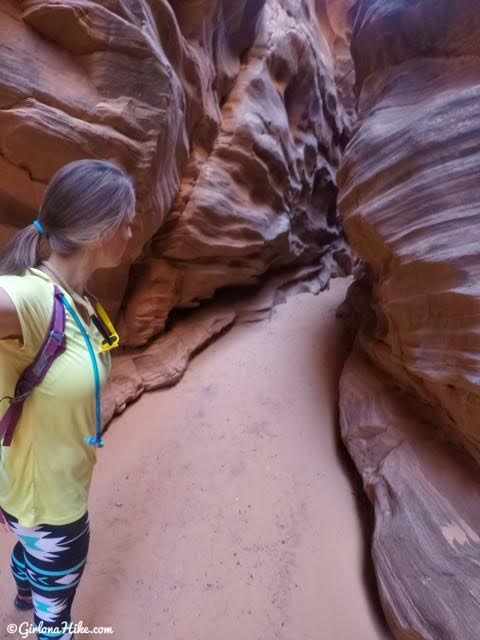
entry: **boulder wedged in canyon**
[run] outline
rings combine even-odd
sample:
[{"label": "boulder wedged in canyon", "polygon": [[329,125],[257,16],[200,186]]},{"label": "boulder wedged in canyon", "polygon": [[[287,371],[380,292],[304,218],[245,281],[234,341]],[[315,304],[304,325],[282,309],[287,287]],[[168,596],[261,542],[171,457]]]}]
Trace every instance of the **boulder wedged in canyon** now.
[{"label": "boulder wedged in canyon", "polygon": [[[355,308],[359,326],[355,349],[361,349],[377,372],[369,372],[354,353],[342,378],[340,399],[343,437],[365,481],[377,473],[379,486],[366,488],[375,508],[374,557],[382,602],[397,639],[476,640],[480,626],[480,597],[475,585],[480,580],[478,501],[480,446],[479,404],[480,400],[480,302],[478,246],[479,192],[480,6],[472,0],[443,1],[361,0],[357,2],[352,35],[352,51],[356,70],[359,119],[338,173],[340,214],[354,253],[366,263],[362,277],[353,286],[343,312]],[[402,392],[402,401],[380,388],[381,380],[390,379]],[[415,409],[407,414],[408,397]]]},{"label": "boulder wedged in canyon", "polygon": [[173,309],[195,309],[227,287],[260,285],[277,273],[291,272],[291,279],[305,277],[307,287],[317,290],[327,285],[330,273],[344,274],[350,271],[349,255],[336,212],[336,171],[350,131],[351,115],[336,93],[334,60],[328,34],[324,36],[309,2],[293,0],[135,1],[60,0],[0,0],[0,127],[0,230],[2,241],[33,219],[46,184],[60,166],[78,158],[93,157],[119,162],[134,178],[137,195],[137,220],[133,238],[121,268],[96,274],[90,288],[103,300],[119,331],[125,348],[144,348],[165,332]]}]

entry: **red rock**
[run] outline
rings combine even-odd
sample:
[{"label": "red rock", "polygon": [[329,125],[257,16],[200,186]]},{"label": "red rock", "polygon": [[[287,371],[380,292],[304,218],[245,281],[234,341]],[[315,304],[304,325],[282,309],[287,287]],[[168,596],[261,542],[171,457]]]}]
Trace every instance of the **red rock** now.
[{"label": "red rock", "polygon": [[[301,280],[317,291],[328,284],[329,274],[349,271],[349,256],[336,214],[336,171],[349,131],[349,114],[336,95],[333,59],[327,37],[319,30],[309,3],[304,0],[171,0],[100,1],[88,0],[0,0],[0,129],[0,201],[2,238],[33,219],[44,189],[54,172],[68,161],[88,157],[116,160],[134,177],[138,200],[137,225],[123,265],[115,270],[96,274],[90,288],[101,298],[119,328],[123,347],[142,347],[163,333],[173,310],[199,307],[226,287],[264,285],[272,275]],[[268,297],[272,304],[282,295]],[[268,311],[261,305],[260,316]]]},{"label": "red rock", "polygon": [[395,638],[401,639],[420,638],[427,640],[453,639],[477,640],[479,625],[479,578],[478,557],[480,518],[480,469],[470,456],[447,440],[433,426],[436,415],[424,403],[413,400],[410,395],[395,389],[381,370],[373,366],[357,346],[351,354],[342,374],[340,387],[342,436],[362,476],[365,490],[375,509],[375,524],[372,545],[372,555],[383,609]]},{"label": "red rock", "polygon": [[[320,264],[325,246],[342,249],[343,241],[336,222],[335,205],[336,193],[335,170],[345,138],[346,116],[337,102],[330,55],[305,2],[298,11],[294,2],[271,0],[258,16],[257,35],[250,49],[244,52],[241,67],[238,58],[228,86],[198,130],[200,139],[193,138],[191,155],[176,200],[164,226],[157,232],[145,250],[138,276],[132,275],[134,285],[126,299],[126,310],[121,321],[128,345],[141,344],[163,329],[171,309],[197,306],[224,286],[258,284],[263,275],[280,268]],[[161,288],[162,294],[152,297],[151,292]]]},{"label": "red rock", "polygon": [[[472,0],[458,2],[361,0],[357,5],[352,44],[359,98],[359,124],[346,150],[339,175],[339,211],[354,252],[368,265],[352,290],[347,305],[357,313],[358,332],[355,351],[343,374],[340,399],[343,437],[363,477],[375,511],[374,558],[382,601],[396,638],[476,640],[480,622],[478,553],[478,470],[480,431],[478,420],[479,303],[478,270],[478,167],[480,75],[479,63],[480,7]],[[386,385],[389,379],[401,392],[400,396]],[[357,351],[360,347],[371,363],[367,365]]]},{"label": "red rock", "polygon": [[[117,160],[134,176],[138,197],[138,224],[126,260],[126,266],[97,278],[92,287],[105,301],[114,318],[120,309],[124,344],[141,345],[162,331],[172,308],[196,306],[224,286],[254,284],[266,273],[280,268],[316,264],[329,243],[342,242],[335,216],[335,172],[345,138],[346,117],[337,102],[330,54],[305,2],[298,7],[294,0],[247,1],[185,2],[88,2],[84,0],[25,0],[17,4],[2,0],[0,54],[4,70],[0,87],[1,160],[5,165],[0,182],[0,203],[7,214],[6,222],[20,226],[29,222],[50,177],[63,163],[86,156]],[[127,269],[140,256],[139,268]]]},{"label": "red rock", "polygon": [[353,8],[356,3],[355,0],[315,0],[315,8],[321,32],[324,36],[333,59],[335,81],[339,98],[345,110],[349,131],[357,120],[356,102],[354,94],[355,76],[352,58],[350,49]]}]

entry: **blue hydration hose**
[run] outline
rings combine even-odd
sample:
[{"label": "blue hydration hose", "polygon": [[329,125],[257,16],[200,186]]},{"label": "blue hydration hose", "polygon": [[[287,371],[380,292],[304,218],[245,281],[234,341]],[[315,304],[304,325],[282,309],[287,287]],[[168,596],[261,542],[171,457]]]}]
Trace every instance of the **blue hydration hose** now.
[{"label": "blue hydration hose", "polygon": [[104,447],[104,442],[102,438],[101,409],[101,391],[100,378],[97,361],[90,338],[76,312],[68,302],[63,294],[61,294],[61,300],[65,306],[74,318],[83,336],[89,350],[94,372],[96,400],[96,437],[90,436],[85,437],[85,443],[93,446],[100,447]]}]

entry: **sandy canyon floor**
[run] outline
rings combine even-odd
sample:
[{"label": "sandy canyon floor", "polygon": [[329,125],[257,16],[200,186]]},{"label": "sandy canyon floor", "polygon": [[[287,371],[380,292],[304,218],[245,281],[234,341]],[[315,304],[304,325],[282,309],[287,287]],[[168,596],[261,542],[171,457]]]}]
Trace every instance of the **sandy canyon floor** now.
[{"label": "sandy canyon floor", "polygon": [[[195,357],[182,381],[173,388],[146,394],[110,425],[104,450],[99,451],[90,500],[91,540],[89,559],[73,608],[74,618],[87,626],[113,626],[114,635],[78,635],[87,638],[192,640],[384,640],[390,638],[381,617],[363,531],[370,526],[360,483],[339,443],[336,428],[336,392],[344,354],[341,323],[334,314],[345,295],[347,280],[332,280],[331,289],[316,296],[300,293],[274,309],[271,320],[236,326]],[[31,619],[32,615],[16,612],[11,604],[14,590],[8,567],[13,535],[1,534],[0,562],[1,638],[22,637],[6,633],[6,623]]]}]

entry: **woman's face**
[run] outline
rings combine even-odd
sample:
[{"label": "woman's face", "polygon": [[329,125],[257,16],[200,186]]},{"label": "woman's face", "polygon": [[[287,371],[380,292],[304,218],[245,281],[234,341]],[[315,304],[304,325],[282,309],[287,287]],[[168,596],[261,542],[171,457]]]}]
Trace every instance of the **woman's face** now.
[{"label": "woman's face", "polygon": [[132,237],[132,225],[137,211],[133,211],[129,215],[123,222],[116,232],[114,236],[99,245],[96,250],[96,260],[98,269],[115,267],[121,264],[125,251],[129,241]]}]

